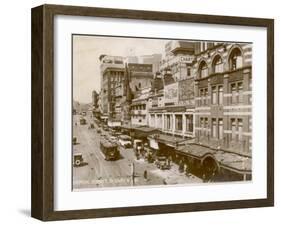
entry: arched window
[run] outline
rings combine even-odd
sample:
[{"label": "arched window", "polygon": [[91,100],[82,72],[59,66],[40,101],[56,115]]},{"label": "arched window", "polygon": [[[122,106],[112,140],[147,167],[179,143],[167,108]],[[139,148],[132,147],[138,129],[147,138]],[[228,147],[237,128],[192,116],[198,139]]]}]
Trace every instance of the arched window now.
[{"label": "arched window", "polygon": [[233,49],[230,55],[229,62],[230,71],[231,70],[235,70],[242,67],[243,66],[242,63],[242,54],[239,48],[234,48],[236,49]]},{"label": "arched window", "polygon": [[203,78],[208,76],[208,67],[205,61],[203,61],[200,63],[199,70],[199,74],[200,78]]},{"label": "arched window", "polygon": [[222,59],[220,55],[217,55],[214,59],[212,65],[213,74],[214,73],[219,73],[223,72],[223,63]]}]

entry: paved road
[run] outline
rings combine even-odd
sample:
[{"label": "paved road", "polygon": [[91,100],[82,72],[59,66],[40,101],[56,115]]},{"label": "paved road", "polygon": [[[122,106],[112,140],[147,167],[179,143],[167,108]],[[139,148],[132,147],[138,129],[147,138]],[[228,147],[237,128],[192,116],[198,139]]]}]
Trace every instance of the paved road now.
[{"label": "paved road", "polygon": [[[171,170],[162,171],[154,165],[156,164],[148,163],[142,159],[136,160],[133,149],[126,149],[120,148],[120,159],[113,161],[106,161],[103,154],[100,150],[100,134],[97,133],[96,129],[88,129],[89,125],[93,120],[88,116],[86,116],[87,121],[87,125],[80,125],[79,121],[80,115],[75,115],[73,121],[73,136],[77,136],[78,144],[73,146],[73,152],[80,152],[83,156],[85,164],[79,167],[73,167],[73,190],[84,188],[112,187],[121,186],[144,185],[157,185],[181,183],[186,183],[197,182],[198,178],[192,177],[189,178],[177,172],[177,166],[174,165]],[[148,173],[148,180],[143,177],[145,169]],[[134,167],[134,181],[132,175],[132,167]],[[76,121],[77,125],[74,125]],[[103,133],[107,133],[104,130]]]}]

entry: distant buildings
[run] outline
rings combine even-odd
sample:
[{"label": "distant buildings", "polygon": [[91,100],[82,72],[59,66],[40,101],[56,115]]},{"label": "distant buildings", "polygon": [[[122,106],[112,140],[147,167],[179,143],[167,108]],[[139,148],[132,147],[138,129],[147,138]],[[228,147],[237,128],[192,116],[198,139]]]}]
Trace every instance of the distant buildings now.
[{"label": "distant buildings", "polygon": [[96,108],[97,110],[98,106],[99,95],[96,90],[93,90],[92,93],[92,104],[93,108]]}]

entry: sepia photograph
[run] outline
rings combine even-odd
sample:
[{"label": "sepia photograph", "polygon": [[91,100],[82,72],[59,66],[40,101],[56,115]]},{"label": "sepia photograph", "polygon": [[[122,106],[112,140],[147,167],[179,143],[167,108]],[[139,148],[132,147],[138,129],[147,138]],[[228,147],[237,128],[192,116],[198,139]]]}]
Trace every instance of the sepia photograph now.
[{"label": "sepia photograph", "polygon": [[76,191],[87,189],[97,189],[146,186],[159,186],[218,183],[248,182],[252,180],[252,43],[240,42],[227,42],[212,40],[181,40],[135,37],[126,37],[72,34],[72,170],[72,189]]}]

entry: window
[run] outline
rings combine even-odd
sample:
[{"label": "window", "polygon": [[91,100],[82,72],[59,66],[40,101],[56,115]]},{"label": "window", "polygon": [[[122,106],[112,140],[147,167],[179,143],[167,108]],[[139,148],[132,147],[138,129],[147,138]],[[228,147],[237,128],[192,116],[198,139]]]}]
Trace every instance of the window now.
[{"label": "window", "polygon": [[176,115],[175,120],[176,130],[178,131],[182,131],[183,127],[182,129],[183,126],[182,125],[182,115]]},{"label": "window", "polygon": [[204,94],[204,89],[200,89],[200,97],[199,104],[200,106],[204,105],[204,97],[205,99]]},{"label": "window", "polygon": [[203,78],[208,76],[208,67],[205,61],[202,61],[199,67],[199,72],[200,78]]},{"label": "window", "polygon": [[214,86],[212,88],[212,104],[217,104],[217,88],[218,87]]},{"label": "window", "polygon": [[235,119],[231,119],[231,138],[232,140],[236,140],[236,123]]},{"label": "window", "polygon": [[243,82],[240,82],[236,83],[232,83],[231,86],[231,103],[234,104],[239,103],[243,103]]},{"label": "window", "polygon": [[222,59],[218,54],[214,59],[212,66],[213,66],[213,72],[215,73],[219,73],[223,72],[223,63]]},{"label": "window", "polygon": [[208,136],[208,130],[207,130],[209,126],[208,123],[208,118],[205,118],[204,122],[205,120],[204,125],[204,129],[205,131],[204,132],[205,136]]},{"label": "window", "polygon": [[188,77],[191,76],[191,67],[189,66],[187,66],[187,75]]},{"label": "window", "polygon": [[186,115],[186,130],[189,132],[193,132],[193,115]]},{"label": "window", "polygon": [[204,89],[200,89],[200,100],[199,105],[204,106],[202,105],[207,105],[208,90],[208,88],[202,88]]},{"label": "window", "polygon": [[238,119],[238,140],[241,141],[242,141],[243,126],[243,124],[242,119]]},{"label": "window", "polygon": [[205,122],[204,124],[204,119],[202,116],[200,119],[200,128],[201,128],[200,132],[201,130],[200,135],[204,135],[204,126]]},{"label": "window", "polygon": [[162,126],[162,115],[158,114],[160,115],[157,115],[157,123],[156,128],[160,128],[161,130]]},{"label": "window", "polygon": [[243,102],[243,84],[244,83],[240,82],[238,84],[238,102],[241,103]]},{"label": "window", "polygon": [[167,130],[171,130],[172,128],[172,119],[171,115],[167,115],[166,117],[167,121]]},{"label": "window", "polygon": [[235,70],[242,67],[242,56],[241,51],[237,48],[235,48],[232,52],[230,56],[229,63],[230,66],[230,70]]},{"label": "window", "polygon": [[212,119],[212,137],[215,138],[217,137],[217,124],[216,119]]},{"label": "window", "polygon": [[221,86],[218,86],[218,104],[221,105],[223,104],[223,86],[219,85]]},{"label": "window", "polygon": [[155,127],[155,115],[151,115],[151,127]]},{"label": "window", "polygon": [[219,119],[218,122],[218,126],[219,126],[218,130],[219,134],[218,132],[218,137],[219,139],[223,139],[223,119]]},{"label": "window", "polygon": [[235,84],[231,84],[231,103],[235,104],[236,102],[236,98],[237,100],[236,95],[236,84],[234,83]]},{"label": "window", "polygon": [[[243,140],[243,120],[241,119],[231,119],[231,123],[232,137],[231,135],[232,140],[237,141],[237,137],[239,142]],[[238,138],[237,136],[238,134]]]}]

